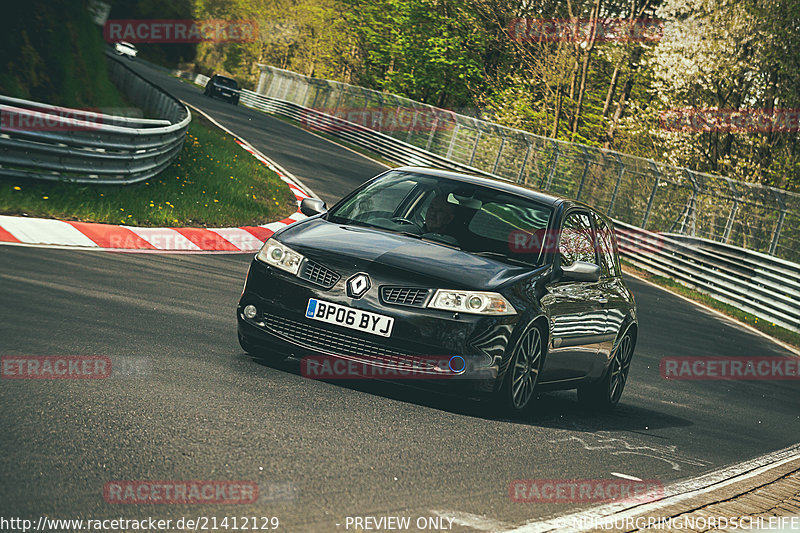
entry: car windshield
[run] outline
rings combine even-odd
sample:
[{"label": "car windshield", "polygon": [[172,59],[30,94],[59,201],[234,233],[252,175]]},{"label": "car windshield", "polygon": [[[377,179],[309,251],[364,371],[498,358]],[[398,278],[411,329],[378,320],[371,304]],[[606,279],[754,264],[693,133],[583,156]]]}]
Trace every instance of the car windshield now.
[{"label": "car windshield", "polygon": [[342,224],[366,226],[426,240],[472,253],[516,263],[540,264],[543,239],[534,238],[546,232],[552,213],[552,208],[532,200],[488,187],[440,177],[404,171],[394,171],[376,180],[332,209],[327,216],[328,221]]},{"label": "car windshield", "polygon": [[236,89],[238,86],[236,81],[230,78],[218,76],[215,80],[215,84],[225,87]]}]

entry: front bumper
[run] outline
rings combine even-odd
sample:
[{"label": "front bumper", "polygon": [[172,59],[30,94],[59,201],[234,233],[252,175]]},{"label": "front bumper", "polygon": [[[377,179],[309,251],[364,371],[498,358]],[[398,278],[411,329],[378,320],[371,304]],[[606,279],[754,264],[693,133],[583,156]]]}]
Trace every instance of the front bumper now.
[{"label": "front bumper", "polygon": [[[347,296],[344,286],[347,278],[358,270],[347,271],[345,264],[335,265],[342,278],[331,289],[325,289],[253,259],[237,310],[238,333],[247,343],[297,356],[324,355],[385,369],[405,369],[410,363],[415,368],[414,378],[453,382],[472,390],[491,392],[498,386],[498,374],[508,340],[516,320],[516,316],[490,317],[463,314],[456,316],[448,312],[424,308],[385,304],[377,296],[382,284],[398,284],[370,272],[374,286],[359,300]],[[395,319],[391,337],[386,338],[355,330],[306,318],[305,312],[310,297],[389,316]],[[255,305],[258,314],[250,320],[244,316],[243,310],[246,305]],[[454,356],[462,357],[464,370],[456,373],[461,362],[456,358],[453,365],[448,364]]]}]

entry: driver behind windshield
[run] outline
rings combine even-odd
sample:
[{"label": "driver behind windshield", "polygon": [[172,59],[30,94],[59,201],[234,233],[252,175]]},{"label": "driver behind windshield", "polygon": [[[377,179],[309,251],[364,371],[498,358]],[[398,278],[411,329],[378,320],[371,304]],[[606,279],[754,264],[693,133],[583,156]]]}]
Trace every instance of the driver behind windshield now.
[{"label": "driver behind windshield", "polygon": [[456,223],[456,206],[448,202],[444,193],[437,193],[429,205],[426,212],[423,227],[425,233],[435,234],[440,238],[437,240],[444,240],[449,243],[455,245],[459,244],[456,235],[458,231],[458,227]]}]

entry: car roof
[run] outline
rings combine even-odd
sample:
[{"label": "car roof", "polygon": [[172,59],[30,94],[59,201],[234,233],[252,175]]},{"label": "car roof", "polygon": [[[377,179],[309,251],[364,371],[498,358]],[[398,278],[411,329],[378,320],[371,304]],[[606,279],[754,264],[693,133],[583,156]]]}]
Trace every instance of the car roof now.
[{"label": "car roof", "polygon": [[445,178],[486,187],[505,192],[533,200],[552,207],[557,207],[566,202],[571,203],[575,203],[568,199],[556,195],[552,195],[540,192],[513,184],[514,183],[489,178],[476,176],[462,173],[430,168],[410,166],[405,166],[391,169],[397,171],[405,171]]}]

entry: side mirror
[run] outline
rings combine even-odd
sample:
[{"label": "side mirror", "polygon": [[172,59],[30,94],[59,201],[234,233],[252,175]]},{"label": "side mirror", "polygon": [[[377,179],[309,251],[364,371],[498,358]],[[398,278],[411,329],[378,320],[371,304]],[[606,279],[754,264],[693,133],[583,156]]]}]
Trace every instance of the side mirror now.
[{"label": "side mirror", "polygon": [[573,264],[565,267],[561,267],[562,273],[562,280],[569,281],[575,281],[596,282],[600,279],[601,270],[599,266],[591,263],[580,261],[575,261]]},{"label": "side mirror", "polygon": [[309,198],[302,199],[300,206],[301,213],[307,216],[313,216],[322,213],[326,212],[326,204],[322,200],[315,198]]}]

